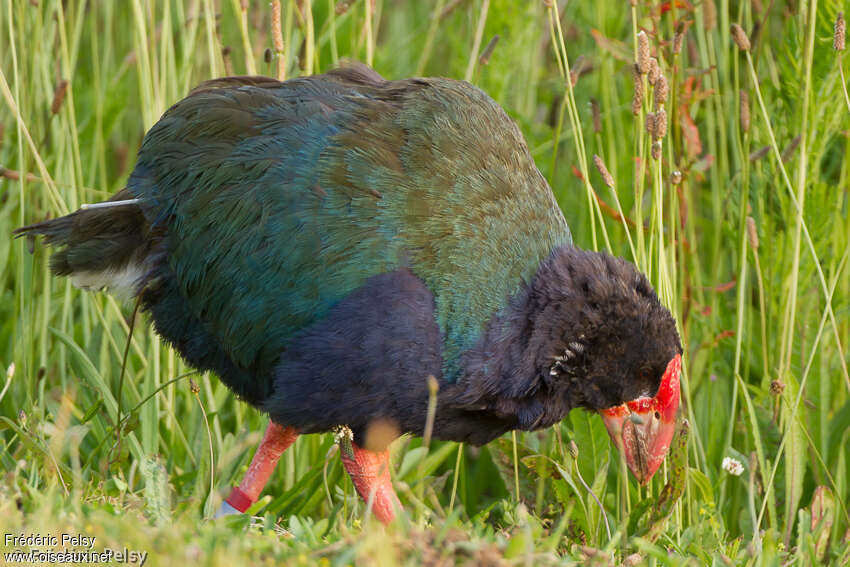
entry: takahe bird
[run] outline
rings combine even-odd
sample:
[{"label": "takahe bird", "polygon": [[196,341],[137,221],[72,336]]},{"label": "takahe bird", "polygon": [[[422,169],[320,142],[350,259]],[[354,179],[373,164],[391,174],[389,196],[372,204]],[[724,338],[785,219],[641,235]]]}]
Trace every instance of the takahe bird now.
[{"label": "takahe bird", "polygon": [[258,497],[282,452],[302,433],[324,432],[343,424],[353,431],[353,442],[341,456],[358,492],[383,522],[391,521],[399,504],[391,484],[387,447],[363,447],[371,423],[390,420],[400,433],[423,434],[429,397],[428,376],[439,382],[433,438],[483,444],[509,431],[550,427],[577,406],[601,413],[611,436],[639,481],[645,484],[662,462],[672,438],[678,404],[681,345],[674,321],[642,274],[622,259],[576,248],[548,183],[535,166],[519,129],[493,100],[471,84],[437,77],[387,81],[367,66],[355,65],[285,82],[263,77],[230,77],[205,82],[168,110],[146,135],[127,186],[107,202],[17,230],[18,234],[44,235],[46,243],[61,247],[52,257],[52,271],[87,289],[110,288],[138,298],[160,334],[195,368],[214,371],[237,396],[270,416],[271,423],[244,478],[219,513],[244,512]]}]

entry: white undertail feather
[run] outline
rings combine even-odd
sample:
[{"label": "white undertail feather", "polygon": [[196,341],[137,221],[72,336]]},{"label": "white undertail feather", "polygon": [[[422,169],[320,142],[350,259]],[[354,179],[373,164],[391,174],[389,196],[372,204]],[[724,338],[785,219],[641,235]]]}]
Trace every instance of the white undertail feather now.
[{"label": "white undertail feather", "polygon": [[128,299],[134,296],[139,283],[145,274],[143,267],[138,263],[132,261],[120,269],[108,269],[100,271],[84,271],[74,272],[71,277],[73,285],[78,288],[96,291],[104,288],[121,299]]},{"label": "white undertail feather", "polygon": [[90,203],[82,204],[80,207],[81,210],[95,209],[100,208],[107,208],[120,206],[133,205],[138,204],[142,199],[135,198],[131,199],[116,201],[110,201],[95,203]]}]

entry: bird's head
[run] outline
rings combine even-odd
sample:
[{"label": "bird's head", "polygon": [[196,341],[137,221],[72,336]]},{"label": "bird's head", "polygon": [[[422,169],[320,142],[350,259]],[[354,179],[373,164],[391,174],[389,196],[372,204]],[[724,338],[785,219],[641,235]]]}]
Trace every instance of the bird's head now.
[{"label": "bird's head", "polygon": [[599,411],[613,442],[624,455],[629,468],[641,484],[647,484],[664,459],[669,449],[675,430],[675,422],[680,396],[680,385],[681,357],[678,353],[668,364],[661,378],[660,385],[654,397],[641,397],[619,405]]},{"label": "bird's head", "polygon": [[547,380],[563,384],[572,404],[600,413],[614,445],[623,453],[630,470],[641,484],[647,483],[665,458],[673,437],[680,396],[681,346],[674,318],[661,303],[646,278],[626,261],[604,254],[568,248],[550,258],[548,287],[545,319],[551,323],[550,339],[541,345],[546,353],[543,370],[548,372]]}]

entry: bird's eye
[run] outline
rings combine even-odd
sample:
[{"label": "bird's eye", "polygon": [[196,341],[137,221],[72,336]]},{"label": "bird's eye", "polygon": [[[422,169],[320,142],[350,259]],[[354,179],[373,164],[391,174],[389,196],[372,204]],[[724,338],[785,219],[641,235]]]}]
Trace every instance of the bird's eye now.
[{"label": "bird's eye", "polygon": [[660,412],[656,411],[654,412],[654,416],[656,420],[660,419]]}]

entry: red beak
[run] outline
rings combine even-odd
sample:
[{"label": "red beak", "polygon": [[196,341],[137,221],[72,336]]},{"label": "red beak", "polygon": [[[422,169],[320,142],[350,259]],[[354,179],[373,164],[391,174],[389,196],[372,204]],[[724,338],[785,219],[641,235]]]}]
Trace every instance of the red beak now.
[{"label": "red beak", "polygon": [[654,398],[640,398],[600,412],[613,442],[624,455],[629,468],[642,486],[648,483],[663,461],[669,449],[675,430],[675,422],[680,396],[681,355],[676,355],[668,364],[661,381],[658,392]]}]

